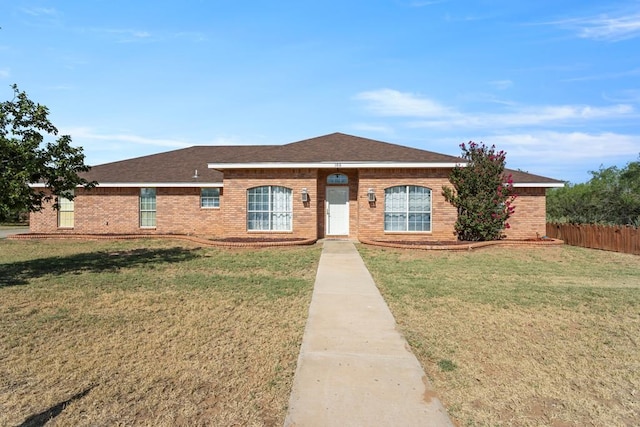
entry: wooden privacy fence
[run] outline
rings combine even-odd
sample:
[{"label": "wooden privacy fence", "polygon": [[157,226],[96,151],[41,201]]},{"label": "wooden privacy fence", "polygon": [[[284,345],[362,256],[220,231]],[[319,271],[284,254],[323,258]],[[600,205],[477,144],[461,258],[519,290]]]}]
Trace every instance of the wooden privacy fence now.
[{"label": "wooden privacy fence", "polygon": [[546,223],[546,236],[563,240],[567,244],[571,245],[633,254],[640,255],[640,231],[637,227],[623,226],[607,226],[587,224],[566,224]]}]

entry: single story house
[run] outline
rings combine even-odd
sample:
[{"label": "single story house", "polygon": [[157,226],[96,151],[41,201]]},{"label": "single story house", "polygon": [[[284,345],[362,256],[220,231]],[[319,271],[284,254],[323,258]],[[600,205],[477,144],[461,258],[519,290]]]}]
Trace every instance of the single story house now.
[{"label": "single story house", "polygon": [[[466,163],[461,158],[340,133],[335,133],[284,145],[260,146],[197,146],[95,166],[83,176],[100,184],[94,189],[77,188],[73,202],[61,198],[59,212],[48,208],[30,215],[30,232],[36,233],[123,234],[184,234],[223,239],[313,239],[335,236],[384,241],[455,240],[454,227],[458,211],[442,197],[442,186],[451,185],[448,178],[454,166]],[[518,195],[506,238],[519,239],[531,238],[545,233],[545,192],[547,188],[563,186],[561,181],[509,169]]]}]

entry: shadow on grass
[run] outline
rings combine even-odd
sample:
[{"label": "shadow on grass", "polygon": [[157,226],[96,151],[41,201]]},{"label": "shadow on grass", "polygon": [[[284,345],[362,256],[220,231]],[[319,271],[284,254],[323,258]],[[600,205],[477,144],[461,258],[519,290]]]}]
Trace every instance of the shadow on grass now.
[{"label": "shadow on grass", "polygon": [[37,278],[47,274],[64,274],[68,273],[77,274],[88,272],[96,273],[103,272],[114,272],[124,268],[131,268],[140,266],[182,262],[198,257],[193,250],[181,248],[139,249],[125,251],[114,251],[108,252],[104,251],[78,254],[62,257],[54,257],[37,259],[4,264],[0,265],[0,288],[4,287],[28,284],[30,279]]},{"label": "shadow on grass", "polygon": [[22,423],[16,427],[43,427],[47,422],[56,417],[71,403],[76,400],[78,400],[87,395],[95,386],[92,386],[73,396],[67,400],[59,403],[40,413],[30,416]]}]

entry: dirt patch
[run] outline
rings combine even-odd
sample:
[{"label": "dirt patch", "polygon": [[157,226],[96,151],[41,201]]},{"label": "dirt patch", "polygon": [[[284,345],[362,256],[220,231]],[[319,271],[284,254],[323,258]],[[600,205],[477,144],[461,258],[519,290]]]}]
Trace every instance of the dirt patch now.
[{"label": "dirt patch", "polygon": [[541,238],[533,239],[513,240],[475,241],[430,241],[384,240],[376,240],[360,239],[361,243],[374,246],[389,247],[393,248],[447,251],[450,250],[454,251],[469,250],[495,246],[546,246],[561,245],[565,243],[559,239]]},{"label": "dirt patch", "polygon": [[232,238],[210,239],[215,242],[234,243],[265,243],[288,242],[302,242],[308,240],[304,238],[274,238],[252,237],[230,237]]},{"label": "dirt patch", "polygon": [[420,241],[398,240],[385,240],[383,241],[373,241],[376,243],[387,243],[400,245],[415,246],[452,246],[465,245],[467,246],[471,243],[476,243],[478,242],[460,241]]}]

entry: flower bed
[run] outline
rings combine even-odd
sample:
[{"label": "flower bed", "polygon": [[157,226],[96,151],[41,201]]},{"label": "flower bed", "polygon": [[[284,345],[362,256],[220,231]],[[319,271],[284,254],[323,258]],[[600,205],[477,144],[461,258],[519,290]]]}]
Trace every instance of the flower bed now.
[{"label": "flower bed", "polygon": [[502,240],[474,242],[468,241],[381,241],[364,239],[360,239],[360,242],[368,245],[398,248],[426,250],[470,250],[485,247],[499,245],[524,246],[546,246],[561,245],[565,243],[561,240],[548,238],[540,238],[520,240]]}]

